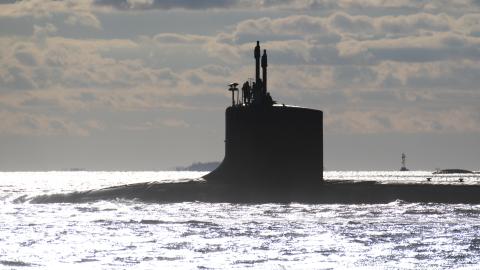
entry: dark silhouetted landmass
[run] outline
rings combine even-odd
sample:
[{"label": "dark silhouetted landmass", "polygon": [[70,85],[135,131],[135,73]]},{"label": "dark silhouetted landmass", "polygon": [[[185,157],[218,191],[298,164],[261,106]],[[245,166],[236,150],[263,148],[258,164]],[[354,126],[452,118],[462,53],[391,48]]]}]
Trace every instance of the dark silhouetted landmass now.
[{"label": "dark silhouetted landmass", "polygon": [[461,169],[443,169],[445,170],[441,170],[434,172],[432,173],[434,174],[473,174],[474,172],[469,170]]},{"label": "dark silhouetted landmass", "polygon": [[179,171],[212,171],[218,167],[220,163],[221,162],[196,162],[188,166],[184,167],[176,167],[176,170]]}]

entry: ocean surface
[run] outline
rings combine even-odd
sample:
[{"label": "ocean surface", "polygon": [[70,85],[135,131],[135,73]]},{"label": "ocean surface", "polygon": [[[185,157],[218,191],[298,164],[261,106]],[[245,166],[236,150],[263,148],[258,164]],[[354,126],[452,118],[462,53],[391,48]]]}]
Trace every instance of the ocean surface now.
[{"label": "ocean surface", "polygon": [[[293,269],[480,269],[480,205],[454,204],[425,204],[396,201],[386,204],[364,204],[352,205],[334,204],[318,205],[293,203],[285,204],[176,203],[164,204],[115,199],[77,204],[60,203],[34,204],[25,199],[38,195],[73,192],[147,181],[176,181],[201,177],[205,172],[161,172],[0,172],[0,269],[53,269],[57,268],[80,269]],[[325,172],[325,179],[376,180],[382,182],[418,182],[432,176],[431,172],[416,171],[412,172],[375,171],[371,172]],[[480,184],[480,176],[463,176],[464,182],[458,183],[459,175],[433,176],[432,183]]]}]

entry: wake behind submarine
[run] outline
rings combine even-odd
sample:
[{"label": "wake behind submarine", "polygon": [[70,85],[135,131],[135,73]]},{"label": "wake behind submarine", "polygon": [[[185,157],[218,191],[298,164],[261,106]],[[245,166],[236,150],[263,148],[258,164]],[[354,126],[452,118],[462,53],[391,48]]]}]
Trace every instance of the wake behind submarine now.
[{"label": "wake behind submarine", "polygon": [[[418,183],[382,183],[374,181],[323,180],[323,112],[319,110],[284,105],[274,101],[267,87],[267,55],[265,49],[262,56],[258,40],[254,50],[255,66],[255,80],[244,82],[239,90],[237,82],[229,85],[232,96],[232,105],[226,109],[225,157],[219,167],[200,179],[193,179],[180,182],[161,183],[157,182],[141,183],[63,194],[44,195],[31,198],[19,198],[18,201],[28,201],[32,203],[71,203],[118,199],[134,199],[143,201],[164,203],[201,201],[207,202],[254,203],[287,203],[291,202],[308,203],[387,203],[397,200],[408,202],[461,203],[480,203],[480,185],[437,184],[432,182]],[[260,78],[260,65],[263,70]]]}]

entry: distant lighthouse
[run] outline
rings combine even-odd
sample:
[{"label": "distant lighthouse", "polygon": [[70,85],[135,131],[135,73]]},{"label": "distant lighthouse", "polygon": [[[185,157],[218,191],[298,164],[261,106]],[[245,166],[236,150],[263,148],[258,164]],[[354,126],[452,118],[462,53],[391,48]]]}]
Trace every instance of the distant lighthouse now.
[{"label": "distant lighthouse", "polygon": [[408,167],[407,169],[406,166],[406,157],[405,153],[402,153],[401,160],[402,158],[402,168],[401,166],[400,171],[409,171]]}]

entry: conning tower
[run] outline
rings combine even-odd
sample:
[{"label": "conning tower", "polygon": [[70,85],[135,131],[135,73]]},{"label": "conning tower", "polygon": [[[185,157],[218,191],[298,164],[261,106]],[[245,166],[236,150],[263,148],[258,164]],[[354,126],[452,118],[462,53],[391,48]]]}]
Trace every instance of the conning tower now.
[{"label": "conning tower", "polygon": [[[323,113],[319,110],[276,104],[267,90],[267,54],[265,49],[260,57],[260,45],[258,40],[254,50],[255,66],[255,83],[246,81],[241,88],[242,98],[235,101],[233,92],[238,91],[236,82],[229,85],[229,91],[232,91],[232,105],[226,109],[225,157],[219,167],[204,177],[208,181],[238,183],[267,183],[290,184],[318,182],[323,180]],[[260,76],[260,63],[262,68],[262,80]]]}]

